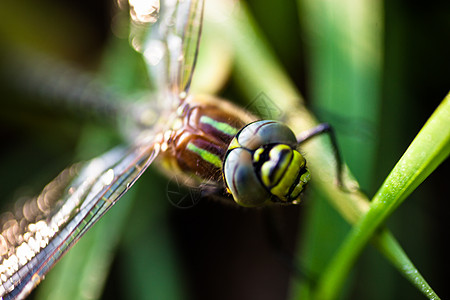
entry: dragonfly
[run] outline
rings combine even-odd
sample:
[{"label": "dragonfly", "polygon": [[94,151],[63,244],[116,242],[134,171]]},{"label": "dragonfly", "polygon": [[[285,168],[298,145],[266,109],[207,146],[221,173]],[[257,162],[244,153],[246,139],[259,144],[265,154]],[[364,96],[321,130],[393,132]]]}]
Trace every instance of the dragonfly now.
[{"label": "dragonfly", "polygon": [[[74,244],[126,193],[157,158],[159,166],[170,176],[175,176],[186,186],[198,186],[204,196],[246,207],[260,207],[274,205],[294,205],[300,203],[303,192],[311,178],[305,158],[298,149],[300,144],[320,134],[330,134],[332,144],[337,145],[329,124],[321,124],[298,137],[283,123],[273,120],[262,120],[229,102],[211,96],[193,95],[189,93],[198,54],[203,17],[204,0],[181,1],[164,1],[159,5],[142,7],[130,0],[130,11],[133,26],[130,35],[130,43],[143,57],[148,67],[149,77],[156,81],[160,106],[158,121],[148,120],[149,112],[144,108],[135,118],[140,130],[131,146],[114,148],[106,153],[85,163],[77,164],[65,170],[53,181],[46,186],[39,196],[24,204],[18,215],[11,214],[4,218],[0,240],[0,251],[2,255],[0,266],[0,295],[2,299],[21,299],[26,297],[43,279],[50,270]],[[338,173],[342,165],[335,145]]]}]

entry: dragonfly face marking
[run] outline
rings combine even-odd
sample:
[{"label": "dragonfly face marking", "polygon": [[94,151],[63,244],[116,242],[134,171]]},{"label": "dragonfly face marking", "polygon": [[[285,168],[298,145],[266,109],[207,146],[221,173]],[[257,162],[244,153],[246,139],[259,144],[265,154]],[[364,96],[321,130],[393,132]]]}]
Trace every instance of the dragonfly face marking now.
[{"label": "dragonfly face marking", "polygon": [[244,127],[231,142],[224,160],[223,167],[224,180],[228,190],[239,205],[248,207],[263,206],[271,203],[294,204],[299,203],[301,194],[310,179],[310,174],[303,156],[296,150],[297,142],[295,135],[286,125],[276,121],[257,121]]},{"label": "dragonfly face marking", "polygon": [[311,178],[303,156],[296,150],[297,140],[294,133],[285,125],[276,121],[259,121],[248,124],[248,119],[236,114],[237,109],[230,106],[224,106],[224,101],[219,100],[203,102],[196,97],[188,96],[182,103],[177,112],[177,117],[173,122],[172,128],[164,133],[163,150],[161,154],[164,167],[171,172],[176,171],[183,179],[179,181],[189,184],[200,184],[206,181],[225,188],[232,196],[238,205],[249,207],[269,205],[273,203],[288,204],[298,204],[301,193]]}]

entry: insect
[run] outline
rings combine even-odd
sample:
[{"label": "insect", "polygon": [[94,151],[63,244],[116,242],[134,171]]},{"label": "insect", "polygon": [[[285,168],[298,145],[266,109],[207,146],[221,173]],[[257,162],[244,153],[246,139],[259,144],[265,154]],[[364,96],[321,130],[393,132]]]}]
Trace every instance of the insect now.
[{"label": "insect", "polygon": [[323,124],[302,135],[301,140],[285,125],[277,121],[260,120],[228,102],[208,96],[189,95],[189,91],[198,51],[202,21],[203,1],[194,1],[166,1],[162,3],[160,16],[148,37],[136,44],[148,64],[151,77],[158,77],[158,90],[164,106],[156,125],[146,127],[146,110],[142,111],[136,122],[142,130],[130,148],[116,148],[84,165],[76,165],[64,171],[42,191],[39,197],[24,205],[21,218],[11,215],[4,220],[0,243],[2,258],[0,268],[0,294],[3,299],[24,298],[34,289],[53,266],[133,185],[157,157],[164,170],[189,185],[204,185],[206,193],[246,207],[257,207],[275,204],[298,204],[310,177],[305,158],[298,150],[298,145],[317,135],[332,132],[328,124]]}]

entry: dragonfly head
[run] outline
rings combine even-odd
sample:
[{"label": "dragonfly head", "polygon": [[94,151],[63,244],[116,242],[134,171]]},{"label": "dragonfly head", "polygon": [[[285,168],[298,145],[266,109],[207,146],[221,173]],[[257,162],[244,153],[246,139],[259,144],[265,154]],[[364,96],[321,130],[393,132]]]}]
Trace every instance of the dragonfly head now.
[{"label": "dragonfly head", "polygon": [[306,165],[306,160],[297,149],[297,141],[294,133],[285,125],[279,122],[266,120],[251,123],[240,130],[230,144],[224,160],[223,167],[224,180],[228,190],[239,205],[249,207],[265,206],[272,203],[289,204],[299,204],[301,194],[310,179],[310,173]]}]

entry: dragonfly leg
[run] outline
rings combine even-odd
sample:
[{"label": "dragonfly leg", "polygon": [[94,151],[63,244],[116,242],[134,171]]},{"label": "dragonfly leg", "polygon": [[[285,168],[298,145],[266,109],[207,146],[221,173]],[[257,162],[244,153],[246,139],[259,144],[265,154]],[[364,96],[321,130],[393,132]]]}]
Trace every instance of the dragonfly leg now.
[{"label": "dragonfly leg", "polygon": [[343,166],[342,157],[339,150],[335,133],[332,126],[327,123],[321,123],[312,129],[303,133],[297,137],[297,141],[298,145],[306,142],[312,138],[323,134],[327,134],[330,139],[333,152],[336,162],[336,171],[338,184],[342,189],[346,190],[343,181]]}]

